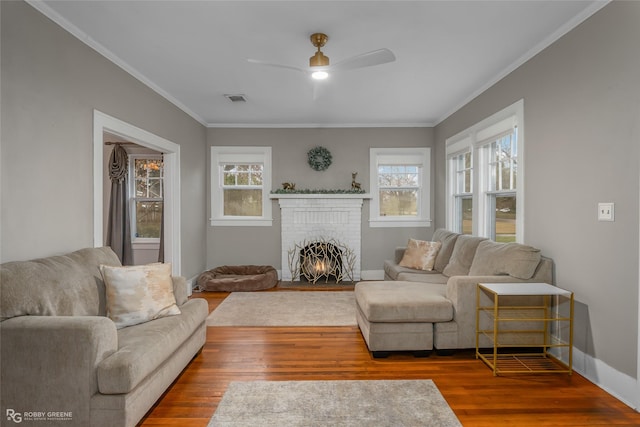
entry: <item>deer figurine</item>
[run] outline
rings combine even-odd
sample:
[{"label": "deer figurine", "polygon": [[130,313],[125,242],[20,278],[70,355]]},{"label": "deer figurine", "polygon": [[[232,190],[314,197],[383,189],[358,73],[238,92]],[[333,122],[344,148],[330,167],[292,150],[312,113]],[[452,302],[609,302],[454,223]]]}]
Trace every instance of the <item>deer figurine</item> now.
[{"label": "deer figurine", "polygon": [[352,179],[351,188],[355,190],[360,190],[361,188],[361,184],[357,182],[356,181],[357,172],[352,172]]}]

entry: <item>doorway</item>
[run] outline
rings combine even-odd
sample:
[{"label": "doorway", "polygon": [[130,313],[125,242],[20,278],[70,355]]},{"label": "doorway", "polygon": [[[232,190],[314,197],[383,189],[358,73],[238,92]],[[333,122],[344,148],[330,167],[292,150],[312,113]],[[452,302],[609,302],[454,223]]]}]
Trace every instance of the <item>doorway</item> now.
[{"label": "doorway", "polygon": [[172,275],[180,275],[181,269],[180,204],[180,145],[98,111],[94,109],[94,127],[93,131],[94,161],[94,247],[104,246],[104,214],[105,210],[104,169],[105,165],[104,152],[104,135],[132,142],[138,145],[162,154],[164,167],[164,261],[172,264]]},{"label": "doorway", "polygon": [[108,228],[112,182],[109,173],[111,156],[116,145],[121,146],[127,154],[128,160],[128,184],[127,193],[131,235],[131,245],[133,260],[133,265],[143,265],[163,260],[164,252],[160,255],[161,247],[161,242],[164,176],[163,154],[157,151],[137,144],[110,133],[104,131],[103,174],[103,231],[106,241],[108,237]]}]

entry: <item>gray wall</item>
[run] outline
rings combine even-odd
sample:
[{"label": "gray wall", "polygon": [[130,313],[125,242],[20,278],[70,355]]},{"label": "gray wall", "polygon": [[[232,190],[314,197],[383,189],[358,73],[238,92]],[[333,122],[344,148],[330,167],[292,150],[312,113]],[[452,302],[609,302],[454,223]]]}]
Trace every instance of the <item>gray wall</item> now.
[{"label": "gray wall", "polygon": [[93,245],[93,108],[181,145],[181,189],[183,202],[182,217],[182,273],[188,277],[203,271],[205,260],[205,177],[206,128],[147,87],[25,3],[2,1],[1,6],[1,157],[1,261],[26,259],[62,253]]},{"label": "gray wall", "polygon": [[[519,99],[524,98],[525,172],[525,240],[556,260],[556,285],[574,291],[577,301],[575,323],[575,344],[578,349],[623,373],[635,378],[638,346],[639,176],[640,116],[640,57],[637,46],[640,39],[640,2],[613,2],[464,107],[436,127],[436,208],[437,226],[444,226],[445,216],[445,139],[459,132]],[[615,222],[597,222],[597,202],[615,202]]]},{"label": "gray wall", "polygon": [[[280,188],[282,182],[295,182],[297,190],[307,188],[350,189],[352,171],[358,171],[357,181],[362,183],[364,189],[369,192],[369,147],[433,147],[433,128],[329,128],[307,129],[243,129],[213,128],[208,130],[208,144],[218,146],[251,145],[272,147],[273,189]],[[228,264],[258,263],[281,267],[280,252],[280,211],[278,202],[273,200],[273,212],[274,222],[272,227],[207,227],[207,265],[211,267]],[[369,216],[369,202],[365,200],[363,207],[362,226],[362,270],[383,270],[383,260],[392,257],[394,248],[406,244],[409,237],[426,238],[432,234],[432,228],[370,228],[368,224]],[[332,154],[333,162],[327,170],[318,173],[307,165],[307,151],[318,145],[328,148]]]}]

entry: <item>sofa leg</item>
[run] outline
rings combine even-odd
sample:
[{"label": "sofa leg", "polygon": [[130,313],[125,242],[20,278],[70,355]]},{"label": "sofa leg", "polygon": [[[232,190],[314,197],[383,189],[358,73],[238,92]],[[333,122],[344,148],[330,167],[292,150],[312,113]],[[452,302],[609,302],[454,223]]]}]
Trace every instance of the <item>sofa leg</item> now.
[{"label": "sofa leg", "polygon": [[426,358],[430,356],[432,351],[430,350],[417,350],[419,351],[414,351],[413,354],[415,358]]},{"label": "sofa leg", "polygon": [[439,356],[451,356],[454,354],[455,350],[453,349],[436,349],[436,354]]},{"label": "sofa leg", "polygon": [[385,358],[389,357],[390,353],[389,351],[372,351],[372,353],[373,357],[377,359],[380,358]]},{"label": "sofa leg", "polygon": [[196,353],[193,357],[192,360],[192,361],[196,359],[196,358],[202,354],[204,347],[203,345]]}]

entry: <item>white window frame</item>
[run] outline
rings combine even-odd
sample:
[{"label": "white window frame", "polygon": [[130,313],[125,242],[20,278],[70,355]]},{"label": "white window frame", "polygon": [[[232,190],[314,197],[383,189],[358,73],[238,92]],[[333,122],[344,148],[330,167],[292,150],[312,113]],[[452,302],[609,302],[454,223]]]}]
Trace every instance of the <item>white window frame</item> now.
[{"label": "white window frame", "polygon": [[[210,162],[211,190],[211,208],[210,226],[271,226],[273,221],[272,214],[272,203],[269,197],[271,190],[272,152],[271,147],[257,146],[212,146]],[[250,163],[258,163],[263,165],[262,208],[262,216],[225,216],[223,210],[223,183],[220,164],[237,164]]]},{"label": "white window frame", "polygon": [[[463,200],[468,199],[473,200],[473,152],[470,147],[462,151],[451,154],[448,159],[448,165],[452,167],[451,172],[451,177],[452,181],[451,186],[453,216],[453,223],[456,226],[449,228],[452,230],[460,230],[457,232],[462,232],[463,217],[462,206]],[[457,162],[458,157],[469,154],[471,158],[471,164],[469,168],[462,169],[462,171],[469,170],[470,174],[471,185],[468,191],[460,191],[459,187],[460,183],[459,175],[461,170],[456,166],[452,165]]]},{"label": "white window frame", "polygon": [[[431,206],[430,202],[431,194],[431,149],[427,147],[414,147],[410,148],[370,148],[370,185],[372,198],[370,204],[369,225],[374,228],[393,227],[431,227]],[[420,189],[418,197],[418,216],[404,217],[388,217],[379,215],[380,199],[378,181],[378,168],[379,164],[418,165],[420,170]]]},{"label": "white window frame", "polygon": [[[492,207],[491,199],[497,196],[515,194],[517,215],[516,220],[516,242],[524,242],[525,205],[524,184],[525,180],[524,159],[525,136],[524,127],[524,103],[522,99],[450,138],[446,139],[446,174],[447,186],[446,209],[447,213],[446,222],[447,228],[453,231],[457,230],[456,225],[457,213],[455,209],[455,171],[451,164],[452,159],[466,150],[471,150],[472,154],[473,231],[473,235],[491,238],[494,226],[490,221],[495,212],[491,211]],[[517,168],[516,187],[515,191],[493,191],[489,188],[488,161],[491,143],[513,130],[517,127]]]},{"label": "white window frame", "polygon": [[[499,167],[500,163],[494,163],[492,152],[492,146],[506,136],[515,133],[516,161],[517,165],[518,141],[518,128],[516,124],[514,127],[500,135],[496,135],[479,147],[481,153],[480,158],[483,162],[482,171],[484,178],[482,181],[483,186],[479,189],[482,198],[481,203],[484,203],[483,209],[486,214],[485,223],[485,235],[495,239],[496,227],[496,198],[501,197],[516,197],[516,207],[518,202],[517,188],[518,180],[516,174],[516,189],[511,188],[507,189],[499,188],[492,188],[492,169],[494,166]],[[502,179],[502,174],[498,174],[498,178]],[[519,172],[519,164],[518,166],[518,174]],[[511,177],[510,181],[514,180]],[[518,210],[518,216],[520,215]]]},{"label": "white window frame", "polygon": [[163,203],[163,210],[164,208],[164,190],[165,186],[164,165],[163,168],[161,183],[163,197],[159,199],[155,198],[142,198],[136,197],[136,187],[135,164],[135,160],[140,159],[163,160],[163,156],[160,154],[129,154],[128,157],[129,165],[128,163],[129,178],[129,206],[131,229],[131,239],[135,249],[152,245],[159,246],[160,242],[160,238],[145,238],[136,236],[137,230],[136,201],[141,200],[147,200],[152,201],[161,200]]}]

